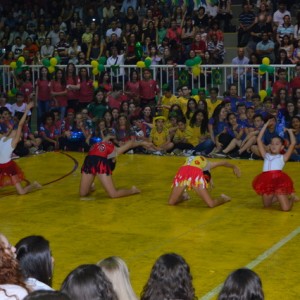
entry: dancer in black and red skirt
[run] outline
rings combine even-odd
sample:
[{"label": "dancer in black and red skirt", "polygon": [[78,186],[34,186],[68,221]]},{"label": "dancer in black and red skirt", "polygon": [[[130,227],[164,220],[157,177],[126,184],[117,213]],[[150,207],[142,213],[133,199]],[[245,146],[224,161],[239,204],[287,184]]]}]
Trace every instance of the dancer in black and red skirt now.
[{"label": "dancer in black and red skirt", "polygon": [[263,172],[254,178],[252,185],[257,194],[261,195],[262,197],[264,207],[270,207],[274,202],[279,201],[282,211],[289,211],[292,207],[294,201],[298,200],[298,198],[294,193],[293,181],[287,174],[282,171],[285,164],[289,159],[293,151],[296,144],[295,136],[292,129],[285,129],[289,134],[290,140],[290,144],[284,155],[280,153],[284,150],[284,140],[279,136],[273,137],[268,148],[263,144],[262,139],[265,132],[270,122],[274,122],[274,119],[269,119],[264,125],[257,138],[257,144],[261,155],[264,159]]},{"label": "dancer in black and red skirt", "polygon": [[134,186],[131,187],[131,189],[116,189],[112,179],[112,171],[114,170],[116,161],[115,160],[117,155],[119,155],[129,150],[129,149],[141,146],[147,147],[152,144],[147,142],[141,141],[129,141],[120,147],[117,147],[109,140],[115,137],[108,135],[104,140],[93,145],[87,155],[83,164],[81,171],[80,196],[82,197],[86,196],[93,191],[93,183],[96,176],[98,177],[103,186],[105,190],[111,198],[116,198],[128,196],[135,194],[140,193],[140,190]]},{"label": "dancer in black and red skirt", "polygon": [[24,179],[24,175],[21,169],[11,158],[13,152],[21,138],[22,130],[24,124],[28,113],[33,106],[33,101],[27,105],[24,113],[22,117],[19,122],[18,127],[15,131],[13,128],[9,134],[0,138],[0,188],[11,185],[15,187],[19,195],[25,194],[37,188],[42,186],[36,181],[24,187],[20,184]]}]

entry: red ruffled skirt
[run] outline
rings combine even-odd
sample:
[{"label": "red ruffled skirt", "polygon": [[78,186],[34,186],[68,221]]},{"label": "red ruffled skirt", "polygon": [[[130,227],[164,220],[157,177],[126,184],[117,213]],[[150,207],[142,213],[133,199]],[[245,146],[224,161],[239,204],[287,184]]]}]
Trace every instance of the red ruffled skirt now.
[{"label": "red ruffled skirt", "polygon": [[82,174],[83,173],[96,175],[97,174],[102,174],[111,175],[114,168],[114,164],[111,159],[109,159],[99,156],[91,155],[87,155],[89,156],[86,156],[85,160],[81,169]]},{"label": "red ruffled skirt", "polygon": [[197,187],[206,188],[207,188],[208,184],[204,175],[202,169],[193,166],[185,165],[187,166],[182,166],[178,171],[174,178],[173,183],[173,187],[176,186],[184,186],[190,189],[193,187],[199,188]]},{"label": "red ruffled skirt", "polygon": [[285,173],[279,170],[277,171],[270,171],[264,172],[255,177],[252,183],[253,188],[256,192],[257,194],[262,195],[270,195],[274,194],[283,195],[288,195],[294,192],[294,189],[293,182],[289,176]]},{"label": "red ruffled skirt", "polygon": [[24,180],[24,174],[21,169],[14,161],[10,161],[10,162],[4,164],[0,164],[0,187],[8,186],[12,185],[12,186]]}]

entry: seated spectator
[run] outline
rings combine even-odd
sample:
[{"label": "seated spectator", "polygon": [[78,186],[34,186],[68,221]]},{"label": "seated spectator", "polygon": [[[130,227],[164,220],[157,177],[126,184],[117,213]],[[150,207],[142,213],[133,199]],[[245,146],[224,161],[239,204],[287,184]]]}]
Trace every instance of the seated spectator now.
[{"label": "seated spectator", "polygon": [[259,34],[261,37],[261,41],[257,43],[256,47],[256,51],[261,61],[264,57],[268,57],[269,58],[271,63],[274,63],[275,61],[275,51],[274,53],[275,46],[274,42],[270,39],[268,33],[266,32],[262,32],[260,33],[256,33]]},{"label": "seated spectator", "polygon": [[284,23],[284,17],[287,16],[291,17],[291,15],[289,11],[287,10],[286,6],[285,1],[280,1],[278,5],[278,9],[273,15],[273,21],[275,25],[276,26],[278,27]]},{"label": "seated spectator", "polygon": [[206,44],[201,38],[201,36],[198,32],[195,36],[195,37],[192,44],[191,45],[191,50],[195,51],[195,54],[200,56],[203,57],[207,47],[206,48]]},{"label": "seated spectator", "polygon": [[259,300],[264,300],[264,294],[262,288],[262,284],[260,279],[258,275],[253,271],[249,269],[243,268],[245,269],[239,269],[231,273],[227,278],[218,296],[218,300],[227,300],[233,298],[237,300],[250,300],[254,299]]},{"label": "seated spectator", "polygon": [[284,35],[279,46],[280,46],[278,50],[283,49],[287,52],[287,56],[292,62],[292,58],[294,50],[294,46],[292,41],[289,35]]},{"label": "seated spectator", "polygon": [[174,18],[171,22],[171,24],[170,28],[167,29],[167,33],[166,36],[169,40],[171,43],[171,41],[175,41],[177,43],[181,43],[182,27],[182,25],[179,26]]},{"label": "seated spectator", "polygon": [[68,295],[70,299],[75,300],[96,300],[98,299],[115,300],[119,299],[114,291],[111,282],[107,278],[104,273],[99,266],[90,264],[91,265],[81,265],[75,269],[67,276],[62,284],[61,290],[64,294]]},{"label": "seated spectator", "polygon": [[169,253],[171,254],[165,254],[159,257],[152,268],[150,276],[141,294],[141,300],[175,299],[180,299],[191,300],[195,299],[195,293],[192,280],[192,276],[190,272],[190,268],[184,259],[184,258],[177,254]]},{"label": "seated spectator", "polygon": [[30,290],[51,290],[54,260],[52,256],[48,240],[41,236],[29,236],[20,240],[16,245],[16,256],[19,263],[27,285]]},{"label": "seated spectator", "polygon": [[59,145],[58,140],[59,136],[59,132],[55,125],[54,120],[54,114],[50,112],[49,112],[44,115],[42,123],[39,129],[39,135],[42,139],[42,146],[43,150],[47,151],[51,151],[59,149]]},{"label": "seated spectator", "polygon": [[277,64],[286,65],[293,64],[291,60],[288,58],[287,53],[285,49],[280,49],[277,57],[276,58],[274,63]]},{"label": "seated spectator", "polygon": [[0,267],[1,265],[0,272],[0,299],[8,299],[13,298],[18,299],[22,299],[28,294],[29,290],[24,281],[24,278],[17,260],[15,257],[15,253],[16,249],[12,246],[4,235],[0,233]]},{"label": "seated spectator", "polygon": [[59,34],[59,41],[56,45],[55,43],[55,49],[58,53],[59,56],[61,60],[61,64],[67,64],[68,62],[69,57],[68,54],[68,50],[70,46],[66,39],[66,36],[64,32],[62,31],[60,31]]},{"label": "seated spectator", "polygon": [[223,64],[224,60],[225,52],[224,44],[223,41],[219,40],[216,34],[212,34],[211,39],[208,43],[207,47],[207,51],[211,54],[212,59],[215,64]]},{"label": "seated spectator", "polygon": [[41,47],[41,56],[42,60],[44,58],[48,58],[48,59],[52,57],[54,52],[54,47],[55,46],[51,45],[51,40],[48,36],[45,40],[45,45],[44,43]]},{"label": "seated spectator", "polygon": [[121,258],[113,256],[100,261],[96,264],[102,269],[108,279],[112,284],[114,290],[119,300],[137,300],[138,298],[135,293],[131,285],[130,281],[129,272],[126,264]]}]

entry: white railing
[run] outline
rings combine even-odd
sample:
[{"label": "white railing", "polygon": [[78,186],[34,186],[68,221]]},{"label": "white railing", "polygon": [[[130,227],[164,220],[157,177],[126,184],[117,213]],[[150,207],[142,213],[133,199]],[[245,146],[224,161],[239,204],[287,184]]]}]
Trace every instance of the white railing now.
[{"label": "white railing", "polygon": [[[203,88],[207,90],[211,87],[218,87],[221,95],[228,89],[228,85],[232,82],[236,83],[238,87],[238,92],[240,96],[248,85],[254,86],[258,92],[262,88],[268,88],[272,82],[276,80],[276,71],[280,68],[285,68],[287,71],[288,81],[294,76],[294,71],[295,65],[272,65],[275,69],[274,75],[266,73],[262,75],[257,74],[260,65],[200,65],[201,71],[201,75],[196,77],[192,73],[192,68],[181,65],[151,65],[151,70],[153,70],[153,78],[157,79],[161,90],[164,83],[168,83],[171,87],[174,93],[181,83],[180,74],[185,73],[187,74],[187,82],[191,89],[196,89]],[[0,78],[2,89],[5,92],[15,87],[15,82],[12,74],[13,70],[8,66],[4,65],[0,65]],[[130,71],[134,69],[143,70],[134,65],[120,65],[119,67],[125,69],[125,73],[126,75],[118,77],[118,69],[116,69],[114,75],[110,77],[112,81],[120,82],[124,86],[129,77]],[[31,68],[33,87],[39,75],[39,69],[43,66],[35,65],[27,66],[23,65],[23,67]],[[92,75],[92,65],[76,65],[77,72],[82,67],[87,67],[92,78],[95,80],[96,76]],[[217,73],[216,70],[219,70],[219,80],[215,80],[217,79],[212,77]],[[240,75],[233,82],[233,74],[237,72]],[[111,75],[114,73],[109,66],[105,66],[105,70],[109,70]],[[65,68],[65,65],[58,65],[59,68]],[[140,72],[140,76],[142,77],[142,72]]]}]

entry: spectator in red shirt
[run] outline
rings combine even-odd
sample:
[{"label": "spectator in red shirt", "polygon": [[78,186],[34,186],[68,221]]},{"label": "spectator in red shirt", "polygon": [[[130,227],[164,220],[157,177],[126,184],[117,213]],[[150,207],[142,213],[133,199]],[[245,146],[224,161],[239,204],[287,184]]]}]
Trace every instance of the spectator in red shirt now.
[{"label": "spectator in red shirt", "polygon": [[197,33],[192,44],[191,49],[195,51],[196,55],[200,55],[203,59],[204,58],[204,54],[207,48],[205,42],[201,39],[201,35],[198,33]]},{"label": "spectator in red shirt", "polygon": [[143,74],[143,78],[144,79],[139,82],[139,86],[140,104],[142,109],[146,106],[151,106],[152,110],[155,106],[156,104],[156,97],[159,93],[159,88],[157,82],[151,78],[151,71],[148,69],[144,69]]},{"label": "spectator in red shirt", "polygon": [[278,92],[280,89],[284,89],[288,90],[289,88],[289,83],[286,79],[286,69],[280,68],[278,71],[278,80],[275,81],[272,88],[272,93],[274,97],[276,97],[278,96]]},{"label": "spectator in red shirt", "polygon": [[171,22],[171,27],[167,29],[167,32],[166,37],[171,41],[173,40],[177,42],[175,43],[180,43],[181,41],[182,30],[181,26],[178,26],[176,20],[173,19]]},{"label": "spectator in red shirt", "polygon": [[295,67],[295,77],[290,81],[289,90],[289,94],[292,95],[296,89],[300,88],[300,63],[297,63]]}]

